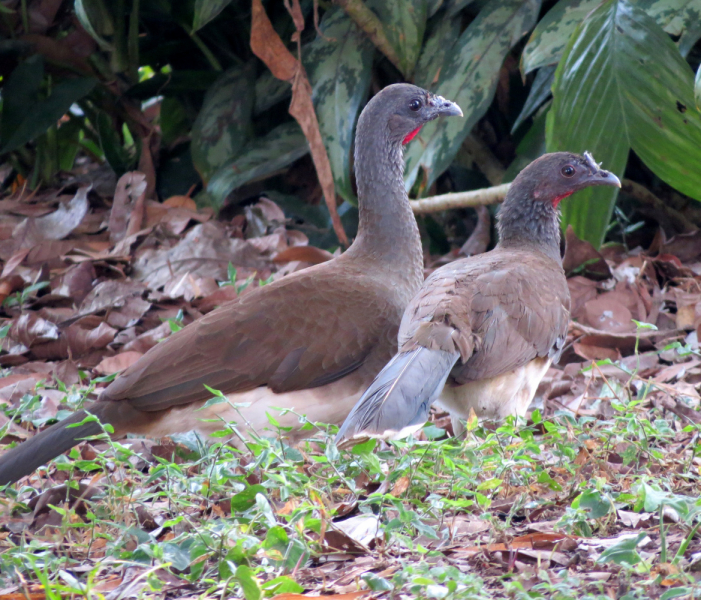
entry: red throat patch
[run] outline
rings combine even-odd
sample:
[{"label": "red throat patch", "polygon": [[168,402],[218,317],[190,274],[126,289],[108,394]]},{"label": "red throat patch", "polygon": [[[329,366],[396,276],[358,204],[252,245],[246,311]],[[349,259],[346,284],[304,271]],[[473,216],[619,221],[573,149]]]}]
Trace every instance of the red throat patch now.
[{"label": "red throat patch", "polygon": [[554,208],[557,208],[560,202],[565,198],[570,196],[574,192],[568,192],[553,199],[552,204]]},{"label": "red throat patch", "polygon": [[404,138],[403,143],[405,145],[409,143],[419,132],[422,126],[420,126],[411,132]]}]

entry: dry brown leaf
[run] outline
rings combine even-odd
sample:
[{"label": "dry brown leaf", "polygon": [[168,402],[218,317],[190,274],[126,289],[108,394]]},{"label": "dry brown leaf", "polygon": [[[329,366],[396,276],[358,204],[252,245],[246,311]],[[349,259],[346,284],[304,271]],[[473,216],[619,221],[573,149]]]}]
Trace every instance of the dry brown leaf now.
[{"label": "dry brown leaf", "polygon": [[459,251],[460,256],[472,256],[485,252],[491,240],[491,218],[489,210],[486,206],[480,206],[475,208],[478,218],[474,229]]},{"label": "dry brown leaf", "polygon": [[588,241],[580,240],[576,235],[571,225],[568,225],[565,236],[566,240],[566,248],[565,255],[563,259],[563,268],[568,275],[576,272],[580,272],[593,279],[601,280],[610,278],[612,274],[608,265],[603,257]]},{"label": "dry brown leaf", "polygon": [[306,262],[313,265],[322,263],[332,259],[334,255],[328,251],[312,246],[291,246],[275,255],[273,259],[273,263],[282,263],[296,261]]},{"label": "dry brown leaf", "polygon": [[[143,173],[136,171],[126,173],[120,177],[115,190],[108,226],[110,233],[110,240],[114,243],[128,237],[128,229],[131,229],[132,215],[133,211],[140,209],[142,214],[134,218],[134,227],[138,221],[139,228],[132,232],[132,234],[139,230],[144,217],[143,203],[147,190],[146,177]],[[141,202],[139,207],[140,198]]]},{"label": "dry brown leaf", "polygon": [[121,372],[136,362],[143,354],[139,352],[131,351],[126,351],[112,357],[108,357],[104,359],[95,367],[95,371],[104,375],[108,375]]},{"label": "dry brown leaf", "polygon": [[289,112],[299,124],[309,144],[312,157],[336,235],[341,243],[346,247],[349,243],[336,209],[336,199],[334,182],[328,155],[322,139],[312,99],[312,89],[303,67],[287,48],[273,27],[260,0],[252,0],[252,14],[250,47],[254,54],[263,61],[276,78],[292,82],[292,97]]}]

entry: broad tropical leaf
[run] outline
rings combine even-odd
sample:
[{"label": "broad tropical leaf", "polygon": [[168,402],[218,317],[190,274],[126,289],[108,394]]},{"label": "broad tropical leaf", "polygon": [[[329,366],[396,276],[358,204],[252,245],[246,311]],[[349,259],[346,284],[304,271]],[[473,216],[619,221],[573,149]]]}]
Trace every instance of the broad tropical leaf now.
[{"label": "broad tropical leaf", "polygon": [[193,31],[197,31],[203,27],[212,20],[217,17],[222,10],[232,1],[230,0],[196,0],[193,23]]},{"label": "broad tropical leaf", "polygon": [[2,144],[0,154],[6,153],[16,149],[44,133],[66,113],[74,103],[86,96],[98,82],[92,78],[81,78],[67,79],[56,85],[46,99],[40,99],[40,92],[44,71],[43,60],[40,55],[34,55],[16,68],[10,76],[2,91],[3,102],[2,113]]},{"label": "broad tropical leaf", "polygon": [[[591,11],[601,4],[601,0],[560,0],[541,20],[533,32],[522,54],[522,70],[524,74],[543,66],[558,63],[569,40],[576,28]],[[661,25],[671,35],[679,35],[687,28],[698,22],[701,16],[701,0],[635,0],[635,6],[645,11]]]},{"label": "broad tropical leaf", "polygon": [[233,67],[223,74],[206,94],[202,107],[193,126],[191,148],[193,164],[205,182],[226,163],[239,154],[251,137],[252,131],[251,117],[255,99],[251,91],[254,86],[254,71],[251,65]]},{"label": "broad tropical leaf", "polygon": [[396,51],[400,61],[400,69],[405,78],[410,79],[420,53],[423,40],[427,16],[427,0],[372,0],[367,2],[368,7],[378,14],[386,35],[390,43]]},{"label": "broad tropical leaf", "polygon": [[450,50],[446,63],[440,71],[437,84],[431,88],[439,94],[458,103],[465,115],[463,121],[439,120],[424,126],[418,136],[409,146],[406,155],[406,186],[411,187],[417,178],[421,167],[427,176],[421,183],[421,188],[425,189],[449,166],[463,141],[479,118],[483,116],[491,103],[496,87],[500,68],[507,53],[535,23],[540,6],[540,0],[500,0],[487,3],[478,16],[463,33]]},{"label": "broad tropical leaf", "polygon": [[551,96],[551,90],[555,75],[556,65],[549,65],[540,69],[535,77],[526,100],[520,113],[512,127],[512,133],[542,105]]},{"label": "broad tropical leaf", "polygon": [[320,27],[322,35],[303,49],[304,62],[313,88],[313,98],[320,129],[330,161],[337,193],[347,200],[354,202],[350,171],[350,162],[354,125],[361,105],[366,99],[369,86],[374,48],[367,38],[341,9],[335,8],[326,13]]},{"label": "broad tropical leaf", "polygon": [[460,34],[460,23],[458,19],[444,18],[438,24],[426,41],[417,63],[414,82],[418,87],[429,88],[435,84],[442,70],[449,53]]},{"label": "broad tropical leaf", "polygon": [[207,187],[208,192],[217,206],[221,205],[231,191],[246,183],[269,175],[285,167],[310,151],[307,142],[297,123],[291,122],[279,126],[264,137],[252,140],[237,157],[229,161],[218,170],[211,178]]},{"label": "broad tropical leaf", "polygon": [[[687,195],[701,200],[701,115],[694,108],[693,73],[670,38],[646,12],[626,1],[611,0],[592,12],[573,36],[557,69],[554,87],[554,100],[547,124],[547,150],[590,151],[608,169],[621,176],[631,147],[660,178]],[[563,205],[564,224],[572,224],[577,234],[598,246],[602,243],[618,190],[606,188],[595,188],[581,192],[576,200]]]}]

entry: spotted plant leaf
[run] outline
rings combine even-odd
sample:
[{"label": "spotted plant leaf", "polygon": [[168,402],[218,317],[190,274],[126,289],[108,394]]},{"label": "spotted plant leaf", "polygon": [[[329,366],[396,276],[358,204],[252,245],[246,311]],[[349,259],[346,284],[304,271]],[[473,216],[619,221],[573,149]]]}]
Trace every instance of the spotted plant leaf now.
[{"label": "spotted plant leaf", "polygon": [[230,160],[215,172],[208,183],[207,190],[215,205],[220,206],[231,191],[251,181],[263,178],[277,171],[286,167],[310,151],[305,137],[296,122],[289,122],[279,126],[263,137],[252,140],[237,157]]},{"label": "spotted plant leaf", "polygon": [[304,64],[313,87],[313,99],[321,133],[330,161],[337,193],[347,200],[354,201],[350,172],[350,161],[354,127],[361,105],[366,99],[369,86],[374,48],[367,38],[340,8],[333,8],[325,14],[320,26],[322,35],[303,49]]},{"label": "spotted plant leaf", "polygon": [[422,168],[426,176],[421,179],[420,189],[425,189],[449,166],[463,141],[479,118],[483,116],[490,104],[496,89],[500,69],[507,52],[534,26],[540,7],[540,0],[497,0],[486,4],[477,17],[450,48],[447,59],[439,74],[437,84],[430,88],[448,99],[457,102],[465,114],[463,120],[443,119],[427,124],[409,146],[405,156],[406,160],[405,180],[408,188],[413,185]]},{"label": "spotted plant leaf", "polygon": [[[701,200],[701,115],[694,107],[694,74],[668,35],[647,12],[627,1],[607,1],[590,14],[572,36],[557,70],[553,91],[554,99],[547,123],[547,146],[549,151],[564,150],[581,151],[588,150],[608,169],[622,177],[631,147],[656,175],[683,193]],[[572,201],[563,204],[563,225],[571,224],[579,236],[599,246],[603,240],[617,194],[616,188],[585,189]]]},{"label": "spotted plant leaf", "polygon": [[195,0],[195,6],[193,24],[193,31],[197,31],[218,16],[221,12],[232,0]]},{"label": "spotted plant leaf", "polygon": [[[602,4],[602,0],[560,0],[541,20],[533,32],[522,54],[522,70],[524,74],[542,66],[555,64],[559,61],[568,42],[575,29],[590,12]],[[661,26],[669,33],[676,36],[681,35],[683,31],[699,22],[701,14],[701,0],[635,0],[635,6],[645,11]]]},{"label": "spotted plant leaf", "polygon": [[445,18],[441,20],[429,36],[425,43],[417,64],[414,82],[418,87],[429,88],[437,82],[452,47],[460,34],[460,23],[458,19]]},{"label": "spotted plant leaf", "polygon": [[191,153],[194,166],[205,183],[222,166],[240,153],[252,135],[251,117],[255,99],[251,92],[255,84],[251,65],[234,67],[225,72],[221,76],[205,95],[204,102],[192,129]]},{"label": "spotted plant leaf", "polygon": [[399,67],[406,79],[410,79],[419,56],[422,46],[428,11],[427,0],[370,0],[365,3],[378,15],[388,40],[398,55],[400,62]]}]

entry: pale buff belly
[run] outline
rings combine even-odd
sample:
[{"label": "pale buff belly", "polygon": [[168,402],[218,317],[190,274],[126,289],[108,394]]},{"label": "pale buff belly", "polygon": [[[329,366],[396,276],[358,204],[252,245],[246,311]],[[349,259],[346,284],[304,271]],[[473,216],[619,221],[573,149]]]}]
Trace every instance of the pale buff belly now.
[{"label": "pale buff belly", "polygon": [[[278,433],[267,417],[267,412],[283,427],[292,427],[291,431],[281,433],[290,442],[296,442],[303,438],[312,437],[318,429],[299,431],[306,420],[300,420],[300,415],[312,422],[340,425],[372,379],[362,373],[355,373],[329,384],[315,388],[275,394],[266,386],[240,393],[229,394],[226,401],[203,408],[204,401],[170,409],[160,418],[149,426],[148,436],[155,438],[195,430],[206,436],[225,428],[227,423],[235,423],[238,431],[244,435],[251,430],[264,437],[278,437]],[[279,409],[287,409],[292,412],[285,413]],[[236,435],[230,440],[236,444]]]},{"label": "pale buff belly", "polygon": [[480,420],[502,421],[509,415],[524,417],[532,401],[540,382],[551,364],[551,359],[540,358],[510,372],[490,379],[475,381],[460,385],[445,385],[437,403],[450,413],[455,423],[459,419],[468,419],[472,408]]}]

